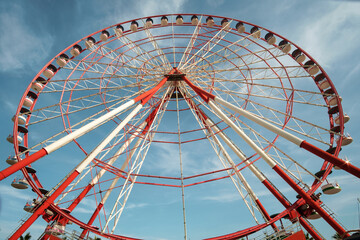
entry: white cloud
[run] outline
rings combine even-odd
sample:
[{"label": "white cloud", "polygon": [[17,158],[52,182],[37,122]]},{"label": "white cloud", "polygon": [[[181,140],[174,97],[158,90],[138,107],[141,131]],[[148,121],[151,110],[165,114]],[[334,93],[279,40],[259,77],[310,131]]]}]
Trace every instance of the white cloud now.
[{"label": "white cloud", "polygon": [[217,195],[204,196],[202,200],[206,200],[220,202],[228,202],[239,201],[240,196],[239,193],[235,192],[229,193],[224,193]]},{"label": "white cloud", "polygon": [[[5,238],[2,239],[4,239],[11,234],[15,228],[19,226],[19,222],[11,221],[3,219],[3,220],[0,221],[0,235]],[[46,224],[40,224],[34,223],[26,230],[24,236],[26,233],[30,233],[33,239],[34,238],[40,236],[44,231]]]},{"label": "white cloud", "polygon": [[18,5],[12,4],[7,7],[7,11],[0,14],[0,43],[1,41],[0,50],[1,57],[0,60],[0,71],[11,71],[23,68],[26,65],[23,63],[34,65],[41,62],[46,58],[53,43],[53,38],[48,34],[40,34],[31,30],[30,26],[28,26],[23,18],[24,13],[24,9]]},{"label": "white cloud", "polygon": [[139,8],[139,13],[141,13],[143,17],[149,15],[154,15],[159,13],[160,12],[165,13],[180,12],[182,8],[187,0],[174,0],[160,1],[152,0],[149,1],[145,0],[147,1],[142,1],[141,6],[141,8]]},{"label": "white cloud", "polygon": [[302,23],[300,28],[297,28],[298,35],[298,41],[301,46],[306,46],[305,50],[312,56],[322,65],[329,65],[338,63],[341,57],[345,56],[354,50],[354,44],[348,44],[357,42],[360,37],[360,32],[358,27],[354,23],[360,22],[360,15],[358,9],[352,4],[334,4],[329,6],[329,10],[324,9],[321,13],[317,14],[317,18],[308,18],[307,21]]},{"label": "white cloud", "polygon": [[144,17],[161,14],[167,14],[171,13],[182,12],[185,4],[188,0],[165,0],[161,1],[151,0],[144,0],[140,1],[132,2],[128,5],[124,5],[123,1],[114,2],[114,5],[103,5],[103,11],[108,13],[100,22],[103,24],[102,27],[106,27],[107,25],[111,25],[115,24],[119,22],[126,21],[136,18]]},{"label": "white cloud", "polygon": [[92,214],[94,211],[94,209],[90,208],[77,207],[77,208],[73,211],[77,213]]},{"label": "white cloud", "polygon": [[146,203],[127,203],[126,205],[126,209],[131,209],[144,207],[150,205]]},{"label": "white cloud", "polygon": [[215,8],[223,4],[224,2],[224,0],[208,0],[206,1],[207,5],[208,5]]},{"label": "white cloud", "polygon": [[[31,200],[33,197],[31,195],[27,194],[27,191],[23,192],[22,191],[22,190],[15,189],[10,186],[2,185],[0,185],[0,189],[1,195],[5,196],[5,194],[7,198],[18,199],[28,201],[26,200]],[[24,204],[25,206],[25,201]]]},{"label": "white cloud", "polygon": [[11,101],[4,99],[1,101],[3,102],[5,107],[11,112],[15,112],[17,108],[17,105],[15,104]]}]

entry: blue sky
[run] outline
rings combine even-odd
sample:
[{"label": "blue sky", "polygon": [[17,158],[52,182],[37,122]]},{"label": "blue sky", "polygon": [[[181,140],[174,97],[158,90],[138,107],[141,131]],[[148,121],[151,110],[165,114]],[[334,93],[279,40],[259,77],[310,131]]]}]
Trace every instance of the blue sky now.
[{"label": "blue sky", "polygon": [[[210,14],[243,20],[269,29],[289,39],[300,46],[319,62],[329,75],[343,99],[342,103],[345,112],[352,118],[346,125],[346,130],[354,139],[352,145],[344,147],[340,155],[348,157],[358,167],[360,128],[358,124],[360,120],[360,100],[358,96],[360,69],[360,50],[358,42],[360,38],[360,2],[354,1],[245,1],[208,0],[204,1],[175,0],[167,1],[63,1],[20,1],[0,1],[0,75],[3,92],[0,96],[1,104],[1,135],[3,139],[0,145],[0,152],[4,160],[0,162],[1,169],[7,167],[5,160],[12,152],[11,145],[6,142],[5,138],[11,132],[12,126],[11,118],[15,112],[19,101],[27,86],[39,70],[57,53],[84,36],[110,25],[135,18],[168,13],[196,13]],[[359,196],[357,185],[360,181],[338,170],[330,177],[341,184],[343,191],[337,195],[324,197],[325,203],[339,215],[339,219],[350,229],[359,228],[356,200]],[[6,237],[25,213],[22,208],[26,201],[32,198],[32,191],[13,190],[10,186],[11,178],[0,182],[0,238]],[[220,197],[204,196],[220,206],[231,202],[232,194],[225,191]],[[39,219],[30,230],[34,236],[44,230],[44,221]],[[313,224],[326,233],[327,238],[333,234],[321,220],[314,220]],[[141,203],[133,204],[134,214],[141,211]],[[171,202],[174,192],[169,191],[167,201]],[[155,213],[165,218],[166,214],[160,210]],[[259,196],[268,194],[259,192]]]}]

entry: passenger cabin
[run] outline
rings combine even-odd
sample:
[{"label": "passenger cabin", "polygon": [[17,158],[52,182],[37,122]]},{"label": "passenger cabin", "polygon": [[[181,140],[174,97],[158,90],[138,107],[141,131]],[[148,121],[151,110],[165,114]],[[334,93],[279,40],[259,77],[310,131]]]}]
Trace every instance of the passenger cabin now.
[{"label": "passenger cabin", "polygon": [[341,188],[338,183],[328,183],[324,185],[321,188],[323,193],[326,194],[330,195],[338,193],[341,191]]},{"label": "passenger cabin", "polygon": [[183,17],[180,15],[179,14],[176,18],[176,24],[178,25],[182,25],[184,22]]},{"label": "passenger cabin", "polygon": [[230,29],[230,21],[229,23],[228,19],[224,18],[221,22],[221,25],[223,29],[228,30]]},{"label": "passenger cabin", "polygon": [[54,235],[61,235],[65,233],[65,225],[62,225],[56,222],[53,226],[47,226],[45,230],[46,235],[47,234]]},{"label": "passenger cabin", "polygon": [[237,32],[240,33],[240,34],[245,32],[245,27],[243,23],[242,22],[238,22],[236,25]]},{"label": "passenger cabin", "polygon": [[192,25],[198,25],[199,21],[198,17],[195,15],[194,14],[191,18],[191,21]]},{"label": "passenger cabin", "polygon": [[[6,139],[9,143],[14,143],[14,136],[11,134],[10,133]],[[21,136],[17,135],[16,138],[17,136],[17,141],[19,145],[22,141],[23,139]]]},{"label": "passenger cabin", "polygon": [[[314,175],[319,178],[322,178],[324,175],[326,171],[325,169],[323,170],[321,170],[315,173]],[[329,175],[333,172],[331,170],[328,175]]]},{"label": "passenger cabin", "polygon": [[324,90],[330,87],[330,83],[326,80],[324,80],[319,83],[319,88],[323,90]]},{"label": "passenger cabin", "polygon": [[29,150],[28,149],[28,148],[24,146],[18,146],[19,152],[23,153]]},{"label": "passenger cabin", "polygon": [[30,107],[34,104],[34,100],[36,100],[38,96],[37,95],[37,94],[31,91],[30,90],[27,94],[27,95],[24,100],[23,104],[25,107],[32,108]]},{"label": "passenger cabin", "polygon": [[305,56],[300,49],[297,49],[292,52],[292,56],[295,60],[296,62],[301,63],[307,58]]},{"label": "passenger cabin", "polygon": [[62,54],[57,58],[56,63],[61,67],[67,66],[66,65],[69,59],[69,56],[68,55],[63,53],[64,54]]},{"label": "passenger cabin", "polygon": [[100,40],[104,42],[107,41],[110,36],[109,32],[107,30],[103,30],[100,36]]},{"label": "passenger cabin", "polygon": [[[343,117],[343,122],[346,123],[350,120],[350,117],[346,114],[344,114]],[[339,125],[340,123],[340,115],[337,115],[334,120],[335,122],[335,123]]]},{"label": "passenger cabin", "polygon": [[47,78],[52,78],[57,70],[57,69],[54,65],[50,64],[43,72],[43,75]]},{"label": "passenger cabin", "polygon": [[70,51],[71,55],[75,57],[79,55],[81,53],[82,49],[83,48],[79,45],[77,44],[76,43]]},{"label": "passenger cabin", "polygon": [[273,33],[268,32],[265,36],[265,39],[269,45],[272,45],[276,43],[276,38],[273,34]]},{"label": "passenger cabin", "polygon": [[39,191],[44,195],[46,195],[48,192],[49,191],[43,188],[39,188]]},{"label": "passenger cabin", "polygon": [[89,49],[93,47],[95,45],[96,41],[91,35],[90,38],[89,36],[85,42],[85,45],[87,49]]},{"label": "passenger cabin", "polygon": [[23,208],[26,212],[33,213],[35,206],[36,206],[34,202],[27,202],[24,207],[25,208]]},{"label": "passenger cabin", "polygon": [[253,37],[257,39],[260,38],[261,34],[261,32],[258,27],[255,26],[251,28],[250,32]]},{"label": "passenger cabin", "polygon": [[161,19],[161,26],[167,26],[168,24],[168,18],[165,16],[164,15]]},{"label": "passenger cabin", "polygon": [[131,22],[130,29],[131,31],[136,32],[138,30],[138,26],[139,26],[137,22],[137,20],[136,22],[135,20]]},{"label": "passenger cabin", "polygon": [[283,53],[288,54],[290,52],[291,48],[290,42],[289,44],[288,41],[284,40],[282,40],[281,42],[280,40],[279,47],[282,51]]},{"label": "passenger cabin", "polygon": [[45,83],[46,85],[47,80],[46,80],[42,77],[38,77],[32,84],[31,88],[36,91],[39,92],[42,90],[43,90],[44,86]]},{"label": "passenger cabin", "polygon": [[147,18],[145,25],[146,28],[151,28],[153,25],[153,20],[151,18]]},{"label": "passenger cabin", "polygon": [[15,178],[11,184],[11,186],[17,189],[27,189],[29,185],[26,179],[16,178]]},{"label": "passenger cabin", "polygon": [[124,29],[122,26],[123,25],[117,25],[115,29],[115,34],[118,36],[116,37],[120,37],[123,33]]},{"label": "passenger cabin", "polygon": [[13,165],[18,162],[17,158],[13,156],[9,156],[6,160],[6,161],[9,165]]},{"label": "passenger cabin", "polygon": [[[26,117],[22,115],[18,115],[18,125],[24,125],[26,122]],[[11,120],[14,122],[15,122],[16,116],[17,115],[14,115]]]},{"label": "passenger cabin", "polygon": [[314,210],[312,210],[310,214],[305,217],[308,219],[313,220],[321,218],[321,216]]},{"label": "passenger cabin", "polygon": [[[351,144],[353,142],[353,138],[348,134],[346,136],[342,136],[342,141],[341,146],[345,146]],[[340,140],[340,136],[337,140],[338,143]]]},{"label": "passenger cabin", "polygon": [[341,103],[342,100],[342,97],[338,96],[340,97],[335,96],[331,97],[328,101],[329,105],[332,106],[338,105],[338,97]]},{"label": "passenger cabin", "polygon": [[31,111],[28,109],[23,107],[20,109],[20,113],[26,116],[31,115]]},{"label": "passenger cabin", "polygon": [[208,17],[207,17],[206,21],[207,27],[213,27],[215,23],[213,18],[210,16]]},{"label": "passenger cabin", "polygon": [[29,166],[26,166],[25,168],[27,172],[31,174],[36,173],[36,170],[33,168]]},{"label": "passenger cabin", "polygon": [[306,62],[303,67],[304,67],[304,68],[309,74],[313,76],[314,75],[318,73],[320,69],[319,68],[314,62],[315,61],[310,60]]}]

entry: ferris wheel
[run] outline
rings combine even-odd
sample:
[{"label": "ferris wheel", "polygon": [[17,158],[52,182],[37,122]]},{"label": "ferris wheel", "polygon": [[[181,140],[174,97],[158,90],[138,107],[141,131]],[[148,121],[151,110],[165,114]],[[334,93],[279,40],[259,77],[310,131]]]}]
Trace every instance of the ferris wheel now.
[{"label": "ferris wheel", "polygon": [[[90,233],[113,239],[141,239],[149,221],[156,223],[160,228],[170,222],[177,222],[184,238],[237,239],[267,228],[275,234],[289,234],[278,223],[283,219],[289,219],[291,224],[299,224],[316,239],[322,239],[321,233],[314,228],[309,220],[321,218],[342,236],[349,236],[347,230],[333,217],[320,198],[320,192],[331,195],[340,192],[340,185],[326,180],[333,169],[342,169],[359,178],[360,169],[338,157],[342,147],[352,143],[352,138],[343,129],[349,118],[343,111],[340,97],[328,75],[313,58],[293,42],[265,28],[232,18],[199,14],[168,14],[135,19],[110,26],[80,39],[59,53],[44,66],[30,83],[21,99],[15,115],[13,133],[6,139],[14,145],[15,153],[6,160],[11,166],[0,172],[0,180],[20,171],[23,176],[14,180],[13,187],[21,189],[31,187],[34,192],[34,201],[25,204],[24,210],[31,214],[9,239],[17,239],[41,216],[48,224],[41,239],[64,235],[70,227],[80,229],[78,239],[87,239]],[[228,189],[234,206],[227,203],[214,205],[212,200],[226,196]],[[203,231],[201,236],[195,235],[200,224],[210,229],[221,225],[219,232]],[[176,221],[164,216],[172,214],[170,204],[175,208]],[[132,208],[141,204],[141,215],[132,213]],[[132,232],[128,230],[127,223],[135,228]],[[169,232],[167,238],[174,236],[174,232]],[[172,203],[170,199],[175,196],[177,200]],[[147,219],[146,210],[152,217]]]}]

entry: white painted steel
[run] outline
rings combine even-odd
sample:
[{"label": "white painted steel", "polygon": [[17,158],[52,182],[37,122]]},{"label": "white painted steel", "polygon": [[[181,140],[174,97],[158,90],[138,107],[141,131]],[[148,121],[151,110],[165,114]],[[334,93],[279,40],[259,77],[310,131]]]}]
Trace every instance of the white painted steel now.
[{"label": "white painted steel", "polygon": [[[129,162],[133,155],[135,151],[139,146],[139,145],[141,142],[142,138],[140,137],[135,144],[134,148],[131,150],[129,155],[126,159],[126,160],[123,164],[120,170],[124,170],[128,165]],[[120,178],[118,175],[113,181],[110,186],[103,198],[101,202],[103,204],[105,204],[113,189],[116,185],[116,184]]]},{"label": "white painted steel", "polygon": [[262,126],[276,134],[277,134],[289,141],[299,146],[303,141],[303,140],[291,134],[280,128],[273,125],[253,114],[249,112],[248,111],[235,106],[232,104],[220,98],[216,97],[215,96],[215,101],[232,110],[240,114],[250,120]]},{"label": "white painted steel", "polygon": [[135,102],[134,100],[130,100],[130,101],[120,106],[100,117],[73,132],[45,147],[43,148],[46,150],[47,154],[49,154],[64,146],[75,139],[97,128],[100,124],[109,119],[110,119],[122,111],[128,108],[134,104]]},{"label": "white painted steel", "polygon": [[80,173],[84,170],[87,165],[100,153],[103,149],[123,128],[139,111],[142,107],[142,104],[138,104],[126,118],[109,134],[93,151],[76,167],[76,171]]},{"label": "white painted steel", "polygon": [[272,159],[258,146],[237,126],[221,111],[221,109],[216,106],[213,100],[210,100],[208,104],[212,108],[215,113],[219,115],[219,117],[237,133],[247,144],[265,160],[271,168],[275,167],[277,165],[276,164],[273,159]]},{"label": "white painted steel", "polygon": [[208,125],[212,128],[214,132],[216,132],[219,136],[230,148],[247,166],[248,164],[248,167],[258,179],[262,182],[266,179],[260,171],[254,166],[250,162],[237,147],[219,128],[209,119],[207,119]]},{"label": "white painted steel", "polygon": [[[141,132],[145,126],[146,126],[147,122],[143,122],[136,130],[134,134],[125,142],[108,162],[107,164],[110,165],[112,165],[125,150],[131,143],[134,139],[136,137],[138,137]],[[91,182],[90,184],[93,186],[95,185],[104,174],[106,171],[105,169],[101,169],[101,170]],[[123,167],[120,169],[123,170]]]}]

